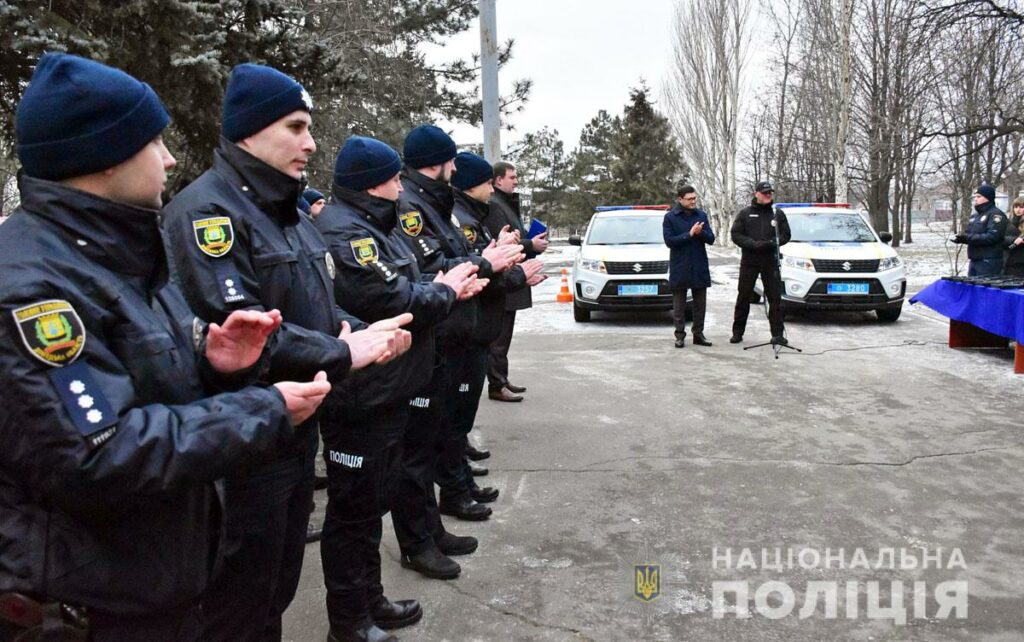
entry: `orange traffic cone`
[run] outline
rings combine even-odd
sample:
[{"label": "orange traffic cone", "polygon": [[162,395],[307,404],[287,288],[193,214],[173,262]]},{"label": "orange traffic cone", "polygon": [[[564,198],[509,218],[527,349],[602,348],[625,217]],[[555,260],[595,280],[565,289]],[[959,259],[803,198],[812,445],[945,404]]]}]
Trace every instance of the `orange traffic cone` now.
[{"label": "orange traffic cone", "polygon": [[561,287],[556,297],[556,302],[563,303],[569,303],[573,302],[573,296],[568,287],[567,273],[567,269],[563,267],[561,271]]}]

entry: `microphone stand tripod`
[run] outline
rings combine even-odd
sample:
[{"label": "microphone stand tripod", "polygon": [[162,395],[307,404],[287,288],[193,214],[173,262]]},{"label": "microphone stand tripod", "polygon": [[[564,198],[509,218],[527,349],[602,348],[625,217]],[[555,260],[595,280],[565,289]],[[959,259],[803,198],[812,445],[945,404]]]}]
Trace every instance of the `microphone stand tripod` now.
[{"label": "microphone stand tripod", "polygon": [[[781,276],[781,262],[780,245],[778,235],[778,225],[777,208],[773,208],[773,217],[772,221],[773,235],[772,241],[775,272],[769,278],[774,279],[779,296],[780,316],[781,314],[781,298],[784,291]],[[801,354],[801,349],[789,344],[778,343],[773,339],[769,341],[745,347],[744,351],[771,345],[776,360],[783,349],[789,349]],[[768,295],[764,272],[762,270],[761,278],[764,289],[764,308],[765,316],[770,320]],[[787,337],[785,327],[783,327],[783,338]]]}]

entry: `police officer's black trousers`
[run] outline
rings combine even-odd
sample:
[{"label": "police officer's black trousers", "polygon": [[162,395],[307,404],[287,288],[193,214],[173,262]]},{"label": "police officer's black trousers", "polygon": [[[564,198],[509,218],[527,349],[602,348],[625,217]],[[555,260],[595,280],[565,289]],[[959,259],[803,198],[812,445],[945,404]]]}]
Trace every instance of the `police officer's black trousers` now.
[{"label": "police officer's black trousers", "polygon": [[1003,273],[1003,258],[1001,256],[989,258],[969,260],[968,276],[997,276]]},{"label": "police officer's black trousers", "polygon": [[408,399],[383,406],[330,408],[321,420],[321,432],[328,479],[328,501],[321,543],[322,563],[327,595],[326,602],[329,621],[333,627],[354,628],[370,622],[370,610],[382,597],[380,548],[383,515],[388,511],[400,467],[403,433],[408,422],[409,410]]},{"label": "police officer's black trousers", "polygon": [[122,642],[128,640],[144,640],[148,642],[198,642],[203,639],[199,604],[179,609],[169,609],[159,614],[148,616],[127,616],[110,614],[93,610],[89,612],[90,627],[89,642]]},{"label": "police officer's black trousers", "polygon": [[282,632],[281,617],[294,597],[301,573],[306,534],[313,497],[315,442],[311,431],[303,452],[264,466],[248,475],[230,478],[225,481],[225,556],[221,570],[203,596],[203,640],[233,642],[280,641]]},{"label": "police officer's black trousers", "polygon": [[733,335],[742,336],[745,331],[750,309],[750,303],[756,278],[760,275],[769,307],[769,321],[772,337],[782,336],[784,329],[781,302],[781,281],[777,267],[773,264],[763,265],[741,263],[738,282],[738,293],[734,312]]},{"label": "police officer's black trousers", "polygon": [[479,406],[481,396],[486,378],[488,347],[474,344],[467,347],[463,353],[449,357],[452,364],[452,379],[449,386],[445,405],[447,426],[444,430],[444,446],[438,466],[438,484],[441,489],[440,496],[442,503],[459,500],[470,493],[473,479],[466,457],[466,437],[472,429]]},{"label": "police officer's black trousers", "polygon": [[434,485],[438,461],[444,445],[444,430],[446,422],[445,394],[451,379],[450,369],[443,357],[438,357],[429,387],[410,402],[409,421],[404,435],[401,468],[392,502],[392,519],[401,554],[412,556],[436,546],[435,538],[443,534]]}]

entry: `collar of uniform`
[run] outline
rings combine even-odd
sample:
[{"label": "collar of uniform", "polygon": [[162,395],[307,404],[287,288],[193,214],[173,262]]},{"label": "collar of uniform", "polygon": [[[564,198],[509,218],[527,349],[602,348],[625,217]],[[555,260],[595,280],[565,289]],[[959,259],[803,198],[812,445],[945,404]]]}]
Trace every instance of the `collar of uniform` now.
[{"label": "collar of uniform", "polygon": [[387,233],[391,233],[397,222],[398,206],[397,202],[377,197],[363,191],[356,191],[333,184],[332,189],[332,194],[334,198],[354,208],[366,219],[381,227]]},{"label": "collar of uniform", "polygon": [[282,225],[292,225],[297,223],[299,218],[296,203],[302,192],[304,186],[302,181],[293,178],[279,171],[222,137],[220,147],[215,151],[214,162],[214,169],[225,176],[253,201],[257,208],[280,221]]},{"label": "collar of uniform", "polygon": [[980,205],[975,205],[974,208],[976,212],[980,214],[984,214],[990,210],[996,207],[994,202],[990,201],[986,201],[986,202]]},{"label": "collar of uniform", "polygon": [[766,204],[762,204],[758,202],[756,198],[752,198],[751,205],[752,208],[761,211],[770,211],[774,210],[774,201],[770,203]]},{"label": "collar of uniform", "polygon": [[469,196],[461,190],[454,188],[453,190],[456,202],[464,208],[479,221],[483,221],[488,215],[490,211],[490,206],[486,203],[481,202]]},{"label": "collar of uniform", "polygon": [[166,260],[159,228],[159,211],[122,204],[62,184],[29,177],[22,174],[18,177],[22,209],[50,222],[65,231],[74,247],[92,261],[116,273],[158,279],[166,276]]},{"label": "collar of uniform", "polygon": [[411,183],[413,189],[430,203],[437,212],[447,217],[451,212],[454,202],[453,189],[450,184],[432,179],[415,169],[405,166],[402,171],[402,177]]}]

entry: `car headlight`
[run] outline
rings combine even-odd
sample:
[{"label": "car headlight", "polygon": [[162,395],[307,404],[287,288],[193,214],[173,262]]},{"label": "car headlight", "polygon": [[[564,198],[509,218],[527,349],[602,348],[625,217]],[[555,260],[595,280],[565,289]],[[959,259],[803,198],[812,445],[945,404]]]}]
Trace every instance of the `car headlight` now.
[{"label": "car headlight", "polygon": [[881,259],[879,265],[879,271],[884,271],[897,268],[903,265],[901,258],[897,256],[893,257],[889,257]]},{"label": "car headlight", "polygon": [[582,270],[603,273],[607,273],[606,267],[603,261],[581,258],[579,263]]},{"label": "car headlight", "polygon": [[806,258],[787,256],[783,256],[782,259],[783,265],[799,269],[810,271],[815,271],[814,265],[810,260]]}]

